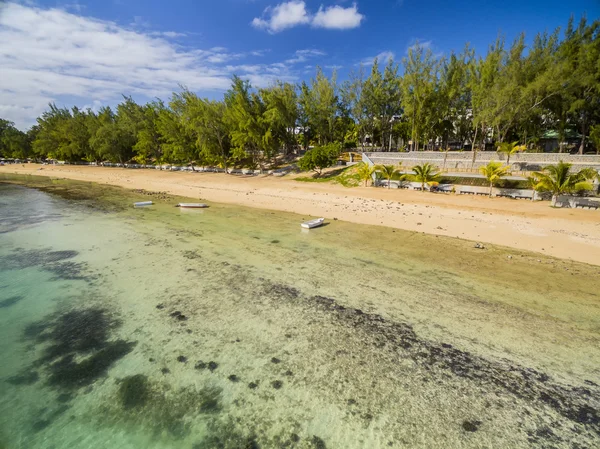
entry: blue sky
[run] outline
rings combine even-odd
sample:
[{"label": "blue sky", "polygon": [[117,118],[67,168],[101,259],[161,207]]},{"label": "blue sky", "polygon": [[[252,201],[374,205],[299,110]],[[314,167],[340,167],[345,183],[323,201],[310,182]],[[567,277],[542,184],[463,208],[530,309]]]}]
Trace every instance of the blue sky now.
[{"label": "blue sky", "polygon": [[226,0],[204,1],[185,0],[157,1],[122,0],[86,1],[86,0],[6,2],[0,10],[0,117],[12,120],[22,129],[30,126],[51,101],[61,105],[97,108],[103,105],[115,105],[124,93],[142,102],[155,97],[166,99],[182,84],[204,96],[220,98],[234,72],[260,87],[278,79],[295,82],[312,77],[318,64],[328,73],[337,68],[341,80],[361,63],[369,65],[375,56],[394,56],[399,62],[417,39],[438,55],[461,50],[467,40],[481,54],[500,32],[510,41],[523,30],[530,40],[537,32],[566,26],[569,16],[595,18],[600,15],[600,2],[596,0],[547,1],[531,0],[477,1],[405,0],[353,1],[325,0],[318,1]]}]

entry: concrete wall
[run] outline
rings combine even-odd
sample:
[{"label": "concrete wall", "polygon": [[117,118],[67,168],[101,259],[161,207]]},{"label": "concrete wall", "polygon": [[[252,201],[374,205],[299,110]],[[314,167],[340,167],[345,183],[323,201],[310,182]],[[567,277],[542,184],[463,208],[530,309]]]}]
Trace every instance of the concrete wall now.
[{"label": "concrete wall", "polygon": [[[526,189],[519,189],[495,188],[492,189],[492,196],[497,197],[504,197],[516,199],[535,200],[551,200],[551,194],[541,194],[532,190]],[[556,203],[556,207],[595,209],[600,211],[600,199],[586,198],[564,195],[559,195]],[[439,184],[438,191],[445,193],[453,193],[461,195],[472,195],[489,196],[489,187],[477,186],[469,186],[449,184]],[[395,189],[399,188],[415,190],[421,190],[421,184],[416,182],[402,181],[395,181],[390,181],[390,188]],[[388,184],[388,180],[376,180],[375,185],[379,187],[387,188]],[[424,189],[429,189],[426,185]]]},{"label": "concrete wall", "polygon": [[[511,171],[541,171],[545,166],[555,164],[561,161],[572,163],[575,170],[589,167],[600,171],[600,155],[577,155],[553,153],[523,153],[512,155],[510,159]],[[366,157],[374,164],[397,164],[401,162],[404,167],[410,167],[427,162],[431,163],[442,169],[444,165],[445,152],[366,152]],[[506,155],[495,152],[477,152],[475,163],[472,163],[473,157],[473,152],[447,152],[445,170],[467,170],[472,167],[477,169],[491,161],[506,161]]]}]

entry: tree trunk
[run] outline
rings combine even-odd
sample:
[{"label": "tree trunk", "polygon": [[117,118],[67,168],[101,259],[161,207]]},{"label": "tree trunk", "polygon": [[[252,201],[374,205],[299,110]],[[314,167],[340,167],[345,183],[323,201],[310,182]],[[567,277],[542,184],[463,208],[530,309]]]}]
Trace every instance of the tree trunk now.
[{"label": "tree trunk", "polygon": [[489,197],[492,198],[493,187],[493,183],[491,182],[490,181],[490,186]]},{"label": "tree trunk", "polygon": [[477,152],[476,145],[477,134],[478,128],[476,127],[474,136],[472,142],[472,148],[473,156],[472,160],[471,169],[473,169],[476,161]]},{"label": "tree trunk", "polygon": [[584,151],[586,134],[587,129],[587,125],[585,119],[585,117],[582,124],[582,135],[581,142],[579,150],[579,154],[582,155]]},{"label": "tree trunk", "polygon": [[551,207],[555,207],[556,205],[557,199],[557,195],[555,194],[552,195],[551,203]]}]

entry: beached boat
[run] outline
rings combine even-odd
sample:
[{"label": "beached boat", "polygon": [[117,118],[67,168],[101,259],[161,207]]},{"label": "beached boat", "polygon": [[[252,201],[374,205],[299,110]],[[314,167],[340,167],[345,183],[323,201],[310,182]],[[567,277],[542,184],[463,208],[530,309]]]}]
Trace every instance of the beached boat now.
[{"label": "beached boat", "polygon": [[316,219],[301,223],[301,227],[304,228],[309,229],[317,227],[323,225],[325,219],[323,218],[318,218]]},{"label": "beached boat", "polygon": [[153,202],[151,201],[145,201],[141,202],[136,202],[134,203],[134,207],[143,207],[153,205]]},{"label": "beached boat", "polygon": [[207,204],[203,203],[180,203],[175,207],[186,208],[207,208],[208,206]]}]

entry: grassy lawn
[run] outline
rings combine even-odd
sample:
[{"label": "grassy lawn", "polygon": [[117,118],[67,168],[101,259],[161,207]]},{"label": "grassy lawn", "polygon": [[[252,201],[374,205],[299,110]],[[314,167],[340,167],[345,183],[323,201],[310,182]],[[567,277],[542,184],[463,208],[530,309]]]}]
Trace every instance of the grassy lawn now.
[{"label": "grassy lawn", "polygon": [[334,184],[339,184],[345,187],[355,187],[361,184],[354,165],[349,167],[342,167],[331,169],[329,169],[321,174],[320,176],[316,173],[311,176],[296,177],[295,180],[302,182],[314,182],[321,183],[330,182]]}]

